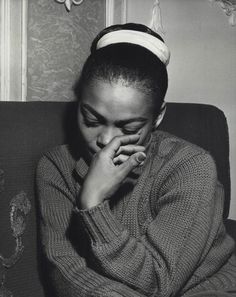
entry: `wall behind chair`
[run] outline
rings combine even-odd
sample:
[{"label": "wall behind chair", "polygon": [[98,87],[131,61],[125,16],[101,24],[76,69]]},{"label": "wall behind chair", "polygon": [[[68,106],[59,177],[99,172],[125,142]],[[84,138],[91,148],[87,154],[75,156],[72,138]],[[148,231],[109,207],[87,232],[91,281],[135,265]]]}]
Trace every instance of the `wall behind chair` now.
[{"label": "wall behind chair", "polygon": [[[231,27],[228,23],[228,19],[221,9],[216,3],[212,4],[207,0],[160,0],[161,6],[163,25],[166,32],[164,38],[171,50],[171,59],[168,67],[169,77],[169,88],[166,99],[167,101],[204,103],[216,105],[223,110],[228,120],[230,139],[231,188],[232,188],[230,213],[230,217],[236,219],[236,121],[236,27]],[[148,24],[150,20],[151,10],[154,0],[149,0],[145,1],[139,0],[128,0],[128,21],[132,21],[143,22]]]},{"label": "wall behind chair", "polygon": [[72,6],[71,11],[67,12],[64,5],[56,3],[54,0],[39,0],[35,1],[29,1],[28,16],[28,78],[27,101],[69,101],[73,100],[72,83],[78,75],[85,60],[89,53],[89,49],[91,42],[96,35],[105,25],[105,0],[86,0],[79,6]]}]

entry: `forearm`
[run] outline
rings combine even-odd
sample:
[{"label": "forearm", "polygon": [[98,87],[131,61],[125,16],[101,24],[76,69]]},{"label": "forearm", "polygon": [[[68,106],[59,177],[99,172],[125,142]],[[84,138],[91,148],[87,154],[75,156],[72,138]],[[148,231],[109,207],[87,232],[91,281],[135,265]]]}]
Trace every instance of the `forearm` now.
[{"label": "forearm", "polygon": [[[130,287],[135,288],[136,291],[146,296],[150,296],[156,292],[159,285],[156,278],[155,263],[153,255],[140,241],[133,237],[131,237],[127,229],[120,224],[113,215],[109,208],[108,200],[93,208],[85,210],[78,210],[79,220],[84,227],[89,237],[91,245],[90,248],[90,257],[96,271],[125,284]],[[167,285],[168,279],[168,275],[164,276],[164,271],[161,281],[163,282],[163,286]],[[163,260],[159,259],[161,264]]]},{"label": "forearm", "polygon": [[72,267],[68,268],[66,273],[60,270],[58,266],[51,265],[47,276],[50,281],[54,295],[58,297],[145,297],[134,290],[125,285],[107,278],[100,275],[94,271],[86,267],[81,267],[76,269],[76,270]]},{"label": "forearm", "polygon": [[[43,263],[48,263],[49,267],[46,270],[47,284],[50,279],[50,285],[55,293],[49,295],[61,297],[141,297],[145,297],[137,293],[127,286],[121,283],[117,282],[98,273],[88,267],[84,256],[88,248],[84,242],[83,232],[76,223],[72,224],[73,218],[73,202],[75,195],[70,189],[73,189],[72,184],[68,189],[69,179],[65,184],[65,179],[60,170],[54,165],[54,161],[44,157],[41,161],[38,168],[37,177],[38,192],[39,196],[41,237],[42,251],[47,260]],[[68,238],[71,232],[75,238],[76,244],[72,244],[73,240]],[[63,159],[60,154],[57,159]]]},{"label": "forearm", "polygon": [[144,297],[133,290],[128,286],[103,275],[95,271],[91,265],[89,259],[86,259],[86,251],[88,247],[82,234],[81,226],[79,226],[74,221],[74,228],[71,232],[80,234],[80,240],[76,239],[76,248],[65,235],[60,234],[61,238],[59,239],[57,231],[48,226],[42,226],[43,241],[44,243],[42,248],[50,266],[47,270],[49,273],[48,277],[51,281],[52,287],[56,294],[56,296],[63,297],[106,297],[110,296],[119,297]]}]

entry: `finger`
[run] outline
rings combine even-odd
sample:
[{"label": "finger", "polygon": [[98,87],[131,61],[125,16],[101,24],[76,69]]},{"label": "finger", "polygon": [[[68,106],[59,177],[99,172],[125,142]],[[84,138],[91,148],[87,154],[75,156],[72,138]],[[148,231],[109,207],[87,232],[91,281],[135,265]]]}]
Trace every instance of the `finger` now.
[{"label": "finger", "polygon": [[129,175],[128,174],[129,172],[133,170],[133,169],[141,164],[143,164],[146,158],[146,154],[142,152],[137,152],[129,157],[127,161],[123,163],[119,166],[120,172],[123,176]]},{"label": "finger", "polygon": [[121,154],[120,155],[114,158],[113,161],[114,164],[117,165],[121,164],[128,160],[129,156]]},{"label": "finger", "polygon": [[129,135],[117,136],[112,139],[111,142],[106,145],[103,149],[104,153],[106,153],[109,157],[113,159],[116,153],[120,147],[125,145],[135,143],[139,140],[140,136],[141,135],[135,134],[133,135]]},{"label": "finger", "polygon": [[120,146],[118,150],[115,155],[118,156],[120,154],[124,154],[129,155],[133,154],[137,152],[143,152],[145,151],[145,147],[144,146],[136,145],[129,145],[131,144],[124,146]]}]

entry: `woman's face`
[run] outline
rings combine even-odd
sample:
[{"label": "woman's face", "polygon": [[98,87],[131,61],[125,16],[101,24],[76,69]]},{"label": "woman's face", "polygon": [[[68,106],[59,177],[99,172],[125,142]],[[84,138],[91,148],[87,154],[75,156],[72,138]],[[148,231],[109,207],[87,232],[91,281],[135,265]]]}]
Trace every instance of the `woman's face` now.
[{"label": "woman's face", "polygon": [[145,145],[149,138],[153,127],[153,113],[152,98],[131,85],[127,86],[120,80],[116,82],[109,82],[102,80],[93,80],[90,84],[84,87],[79,105],[78,116],[78,122],[79,128],[86,145],[86,150],[90,160],[94,153],[96,153],[109,143],[115,136],[118,136],[130,134],[140,134],[139,144]]}]

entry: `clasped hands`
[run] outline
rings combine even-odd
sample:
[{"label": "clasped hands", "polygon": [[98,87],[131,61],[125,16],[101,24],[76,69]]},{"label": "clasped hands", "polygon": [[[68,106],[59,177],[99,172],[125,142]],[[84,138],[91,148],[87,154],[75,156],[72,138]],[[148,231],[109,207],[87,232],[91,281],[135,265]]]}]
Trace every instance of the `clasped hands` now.
[{"label": "clasped hands", "polygon": [[137,144],[141,135],[136,134],[134,135],[127,135],[114,137],[105,147],[95,154],[93,158],[83,184],[77,203],[80,209],[88,209],[93,207],[110,198],[118,189],[126,177],[134,168],[143,164],[146,157],[145,152],[145,147]]}]

